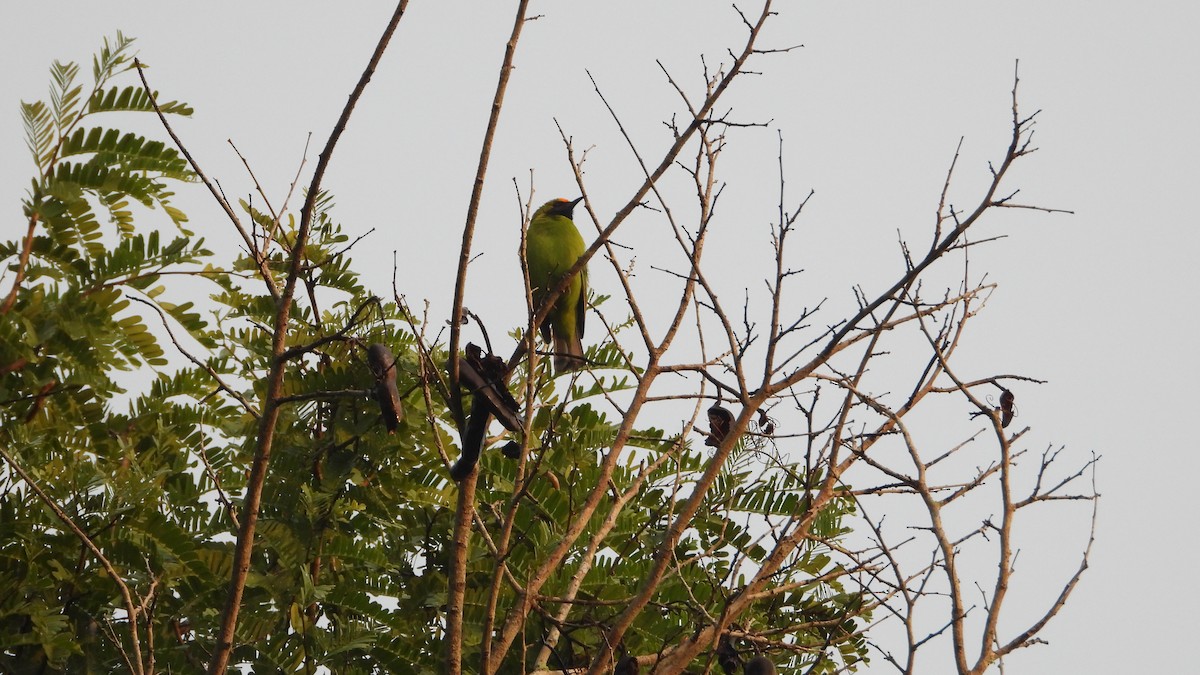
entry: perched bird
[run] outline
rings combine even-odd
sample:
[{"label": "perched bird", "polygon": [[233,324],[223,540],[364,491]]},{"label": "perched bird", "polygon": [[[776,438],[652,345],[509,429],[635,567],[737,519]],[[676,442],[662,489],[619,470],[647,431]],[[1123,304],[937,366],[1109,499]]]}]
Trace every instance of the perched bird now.
[{"label": "perched bird", "polygon": [[[585,251],[584,241],[572,220],[573,209],[582,198],[571,201],[559,198],[546,203],[535,212],[528,228],[526,243],[526,260],[534,307],[539,308],[548,292],[554,288]],[[562,372],[578,369],[585,365],[581,340],[584,332],[587,285],[587,273],[584,267],[571,281],[563,293],[559,296],[540,327],[541,335],[546,342],[553,344],[555,371]]]},{"label": "perched bird", "polygon": [[768,659],[764,656],[760,655],[755,657],[746,663],[744,669],[744,675],[776,675],[777,671],[775,665]]},{"label": "perched bird", "polygon": [[399,423],[405,417],[396,382],[397,372],[394,355],[386,345],[379,343],[373,343],[367,347],[367,360],[375,379],[373,394],[380,408],[382,418],[389,433],[395,433]]}]

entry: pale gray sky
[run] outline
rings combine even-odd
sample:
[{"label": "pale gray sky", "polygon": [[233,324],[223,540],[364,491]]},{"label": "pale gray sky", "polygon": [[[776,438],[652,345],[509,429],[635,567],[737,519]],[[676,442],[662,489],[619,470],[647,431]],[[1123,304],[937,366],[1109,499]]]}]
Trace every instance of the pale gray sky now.
[{"label": "pale gray sky", "polygon": [[[1022,201],[1076,211],[1073,216],[1020,212],[998,213],[975,235],[1008,234],[972,258],[1000,287],[972,329],[969,363],[1049,380],[1049,385],[1022,389],[1018,407],[1034,452],[1052,444],[1102,454],[1099,539],[1080,589],[1043,636],[1050,644],[1014,655],[1008,673],[1183,672],[1200,596],[1186,570],[1197,555],[1194,501],[1199,445],[1189,431],[1199,366],[1194,341],[1200,239],[1192,196],[1200,180],[1200,47],[1193,36],[1200,14],[1194,3],[1036,2],[973,3],[782,3],[763,46],[806,45],[793,53],[761,57],[727,102],[739,120],[772,122],[772,128],[734,132],[725,161],[724,233],[715,240],[730,261],[721,281],[731,295],[757,281],[776,198],[776,128],[783,131],[790,195],[817,190],[804,222],[802,305],[828,297],[831,309],[848,306],[852,281],[876,292],[897,271],[896,230],[922,243],[959,136],[966,136],[953,201],[967,205],[1007,145],[1013,62],[1020,58],[1020,101],[1026,113],[1040,109],[1036,154],[1018,164],[1009,186],[1022,188]],[[187,100],[198,112],[176,127],[204,167],[234,197],[253,188],[224,139],[233,138],[277,202],[290,184],[308,132],[322,144],[392,9],[390,3],[237,2],[5,3],[0,8],[0,197],[8,210],[7,239],[23,230],[19,201],[31,174],[17,102],[45,97],[51,60],[89,61],[102,39],[119,29],[136,38],[152,83],[166,98]],[[727,2],[533,3],[543,18],[526,26],[490,170],[467,303],[498,333],[522,314],[519,296],[491,291],[519,287],[514,176],[524,189],[534,169],[538,201],[576,193],[552,118],[592,153],[587,168],[593,202],[603,215],[620,206],[639,174],[586,78],[589,70],[649,156],[667,144],[663,121],[679,108],[654,59],[696,92],[702,52],[715,64],[744,31]],[[336,194],[338,219],[354,234],[376,229],[354,258],[378,293],[390,293],[391,250],[401,247],[400,288],[412,299],[428,298],[443,315],[449,302],[465,206],[514,3],[414,1],[340,144],[324,184]],[[200,189],[178,196],[196,231],[212,242],[232,242],[229,226]],[[1036,534],[1029,548],[1062,546],[1067,566],[1075,564],[1081,520],[1027,524]],[[614,280],[593,269],[599,291],[616,292]],[[639,270],[646,285],[655,281],[647,261]],[[639,234],[627,231],[617,239],[633,244]]]}]

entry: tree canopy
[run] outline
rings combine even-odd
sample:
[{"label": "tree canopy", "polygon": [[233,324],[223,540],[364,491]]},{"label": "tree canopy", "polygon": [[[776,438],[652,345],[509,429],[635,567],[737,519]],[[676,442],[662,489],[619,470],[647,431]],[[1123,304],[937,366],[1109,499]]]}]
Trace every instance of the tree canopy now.
[{"label": "tree canopy", "polygon": [[[1000,581],[984,611],[984,646],[969,655],[957,550],[983,536],[953,537],[938,518],[959,500],[993,488],[1004,505],[997,531],[998,580],[1008,583],[1012,512],[1056,499],[1093,500],[1094,492],[1072,492],[1092,461],[1062,474],[1048,453],[1032,493],[1015,497],[1009,478],[1021,433],[1011,431],[1014,376],[960,377],[948,364],[963,330],[992,287],[965,277],[957,290],[921,295],[924,270],[970,248],[966,230],[990,210],[1016,206],[998,190],[1008,167],[1031,151],[1014,89],[1012,139],[977,210],[942,209],[930,250],[905,249],[906,266],[890,289],[822,330],[780,310],[791,269],[785,248],[805,202],[780,203],[780,220],[770,228],[778,265],[767,273],[768,311],[756,323],[719,299],[704,273],[701,254],[720,189],[715,170],[729,122],[713,116],[716,101],[756,52],[755,39],[771,12],[746,17],[748,41],[710,78],[659,163],[641,161],[646,181],[611,219],[593,213],[573,143],[563,140],[588,212],[601,233],[585,255],[628,282],[610,236],[634,209],[654,198],[687,263],[678,273],[678,309],[665,331],[652,329],[627,282],[617,299],[592,292],[585,371],[556,374],[536,331],[569,277],[537,304],[526,277],[527,316],[490,328],[464,307],[460,290],[450,320],[410,306],[401,288],[366,288],[353,263],[359,228],[338,223],[333,196],[321,188],[322,169],[406,6],[402,1],[327,144],[299,209],[266,200],[229,202],[169,124],[193,109],[153,92],[126,36],[104,41],[87,79],[74,63],[54,63],[48,100],[21,104],[34,171],[24,207],[26,235],[0,244],[6,268],[0,316],[0,658],[10,672],[180,672],[248,665],[254,672],[608,672],[740,672],[741,663],[763,654],[783,672],[844,673],[880,656],[909,672],[923,640],[910,611],[921,597],[949,596],[948,626],[959,672],[980,672],[1012,650],[1031,644],[1086,568],[1087,555],[1043,620],[1008,637],[998,632]],[[922,459],[905,417],[928,397],[955,394],[977,415],[1000,457],[964,479],[932,478],[937,459]],[[864,497],[913,496],[931,518],[931,558],[913,567],[861,505]],[[897,402],[860,385],[869,364],[902,329],[924,339],[910,393]],[[239,251],[211,251],[172,201],[175,191],[209,189],[243,242]],[[694,182],[695,220],[676,223],[656,184],[669,169]],[[888,617],[908,627],[907,654],[873,650],[867,630]],[[701,354],[666,358],[678,335],[692,329]],[[500,102],[526,10],[522,2],[496,94]],[[872,467],[879,481],[848,482],[843,475],[855,463]],[[450,466],[480,447],[478,465],[451,479]],[[909,454],[904,466],[886,460],[875,446],[890,443]],[[467,220],[458,282],[466,283],[472,221]],[[519,345],[514,354],[497,354],[487,328]],[[163,131],[145,136],[123,130],[156,118]],[[498,103],[484,143],[483,180]]]}]

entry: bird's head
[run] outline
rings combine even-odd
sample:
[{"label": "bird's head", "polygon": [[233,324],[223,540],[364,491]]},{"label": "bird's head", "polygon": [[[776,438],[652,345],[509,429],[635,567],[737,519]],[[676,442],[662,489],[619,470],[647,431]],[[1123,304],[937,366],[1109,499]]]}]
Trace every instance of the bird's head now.
[{"label": "bird's head", "polygon": [[564,198],[560,198],[549,201],[539,208],[534,214],[534,218],[542,216],[564,216],[570,220],[573,216],[573,208],[584,198],[582,197],[573,200],[568,200]]}]

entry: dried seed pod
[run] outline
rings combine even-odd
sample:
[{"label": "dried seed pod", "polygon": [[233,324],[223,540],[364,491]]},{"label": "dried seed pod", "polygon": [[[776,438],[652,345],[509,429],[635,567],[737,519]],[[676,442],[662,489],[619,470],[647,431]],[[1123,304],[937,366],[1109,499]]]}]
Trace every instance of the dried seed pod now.
[{"label": "dried seed pod", "polygon": [[720,445],[729,433],[732,427],[734,419],[734,415],[727,409],[722,406],[718,403],[714,403],[707,411],[709,424],[709,430],[708,437],[705,442],[706,445],[715,447]]},{"label": "dried seed pod", "polygon": [[513,459],[520,459],[521,444],[514,440],[506,443],[500,448],[502,453],[506,458]]},{"label": "dried seed pod", "polygon": [[744,675],[776,675],[777,671],[775,665],[769,659],[759,654],[745,664]]},{"label": "dried seed pod", "polygon": [[495,417],[508,431],[519,432],[524,428],[519,405],[508,390],[505,384],[507,376],[504,360],[493,355],[484,356],[477,345],[467,344],[464,350],[464,356],[459,358],[459,369],[461,382],[471,394],[485,397],[491,415]]},{"label": "dried seed pod", "polygon": [[394,357],[391,351],[385,344],[375,343],[368,346],[367,351],[368,364],[371,369],[375,379],[373,394],[380,408],[382,420],[390,433],[395,433],[399,423],[404,417],[403,409],[396,383],[397,371]]},{"label": "dried seed pod", "polygon": [[616,663],[613,671],[614,675],[637,675],[640,671],[640,666],[637,660],[634,656],[625,656]]},{"label": "dried seed pod", "polygon": [[1010,391],[1006,389],[1002,391],[1000,398],[1001,424],[1002,428],[1006,428],[1009,425],[1016,414],[1015,407],[1015,395]]},{"label": "dried seed pod", "polygon": [[731,641],[728,635],[723,635],[720,640],[715,655],[718,663],[726,675],[734,675],[742,670],[743,662],[738,652],[733,646]]},{"label": "dried seed pod", "polygon": [[487,423],[490,416],[489,405],[483,396],[477,393],[472,397],[472,405],[462,443],[462,451],[460,457],[450,469],[450,477],[458,483],[468,476],[475,468],[483,448]]},{"label": "dried seed pod", "polygon": [[775,421],[769,417],[765,409],[760,409],[758,412],[758,420],[757,422],[759,430],[764,436],[773,436],[775,429]]}]

